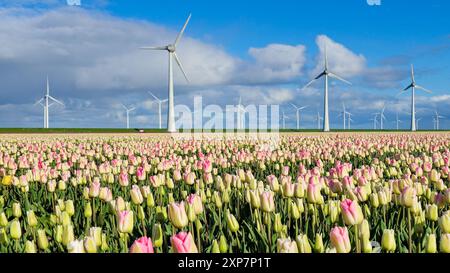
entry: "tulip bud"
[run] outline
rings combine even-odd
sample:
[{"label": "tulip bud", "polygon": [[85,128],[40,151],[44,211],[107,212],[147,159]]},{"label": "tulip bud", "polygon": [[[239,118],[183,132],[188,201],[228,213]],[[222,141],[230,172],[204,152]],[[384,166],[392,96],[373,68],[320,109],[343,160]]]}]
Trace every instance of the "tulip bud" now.
[{"label": "tulip bud", "polygon": [[0,226],[2,227],[6,227],[8,224],[9,223],[5,213],[3,212],[1,212],[0,215]]},{"label": "tulip bud", "polygon": [[131,191],[130,190],[131,198],[132,202],[136,205],[138,205],[142,204],[143,200],[143,197],[139,187],[137,185],[133,185]]},{"label": "tulip bud", "polygon": [[118,231],[122,233],[132,233],[133,229],[134,221],[133,211],[124,210],[124,211],[119,212],[117,213],[118,219]]},{"label": "tulip bud", "polygon": [[363,253],[372,253],[373,250],[372,247],[370,240],[367,238],[363,238],[361,242]]},{"label": "tulip bud", "polygon": [[212,244],[210,253],[217,254],[221,253],[220,250],[219,245],[216,239],[214,239]]},{"label": "tulip bud", "polygon": [[22,216],[22,212],[20,203],[16,202],[14,202],[12,206],[12,215],[16,218],[20,218]]},{"label": "tulip bud", "polygon": [[61,243],[62,241],[63,230],[63,226],[61,225],[57,225],[54,231],[54,237],[56,242]]},{"label": "tulip bud", "polygon": [[405,187],[402,192],[400,196],[401,200],[401,204],[406,207],[409,208],[413,207],[416,202],[417,202],[417,198],[416,193],[414,188],[410,187]]},{"label": "tulip bud", "polygon": [[315,238],[314,251],[316,253],[322,253],[324,252],[324,248],[322,236],[321,234],[316,234]]},{"label": "tulip bud", "polygon": [[65,206],[65,210],[68,214],[70,217],[74,215],[75,214],[75,210],[73,201],[72,200],[68,200],[64,202]]},{"label": "tulip bud", "polygon": [[433,204],[431,205],[427,205],[426,208],[426,218],[431,221],[437,221],[439,217],[438,216],[438,209],[437,205]]},{"label": "tulip bud", "polygon": [[277,242],[277,253],[298,253],[298,248],[296,242],[290,240],[292,239],[288,238],[286,239],[278,239]]},{"label": "tulip bud", "polygon": [[17,240],[21,238],[22,234],[21,225],[20,227],[20,222],[16,219],[14,219],[11,223],[10,230],[10,234],[11,238]]},{"label": "tulip bud", "polygon": [[36,246],[34,242],[32,241],[26,241],[25,246],[25,253],[37,253]]},{"label": "tulip bud", "polygon": [[147,195],[147,199],[146,197],[147,202],[147,206],[150,208],[153,208],[155,205],[154,197],[152,192],[148,192]]},{"label": "tulip bud", "polygon": [[227,225],[228,227],[231,232],[237,232],[239,229],[239,224],[234,215],[232,215],[228,209],[226,215]]},{"label": "tulip bud", "polygon": [[218,192],[216,190],[213,194],[213,200],[215,204],[216,207],[220,209],[221,207],[222,209],[222,201]]},{"label": "tulip bud", "polygon": [[161,224],[156,224],[153,226],[152,235],[152,239],[154,247],[161,247],[163,244],[163,234],[161,226]]},{"label": "tulip bud", "polygon": [[97,251],[97,244],[95,240],[92,236],[87,236],[84,240],[84,247],[86,252],[89,253],[96,253]]},{"label": "tulip bud", "polygon": [[260,208],[261,202],[260,197],[257,191],[255,190],[251,190],[250,193],[250,202],[253,209],[257,209]]},{"label": "tulip bud", "polygon": [[382,249],[388,252],[394,252],[396,248],[395,234],[393,229],[385,229],[382,236]]},{"label": "tulip bud", "polygon": [[379,194],[373,193],[370,196],[370,200],[371,204],[374,208],[378,208],[380,204],[379,202],[378,195]]},{"label": "tulip bud", "polygon": [[274,232],[278,233],[282,230],[282,226],[281,217],[280,213],[276,213],[275,215],[274,226],[273,225]]},{"label": "tulip bud", "polygon": [[70,225],[63,226],[62,240],[62,244],[67,247],[75,238],[74,236],[74,232],[72,224],[68,224]]},{"label": "tulip bud", "polygon": [[[290,213],[291,217],[295,220],[298,220],[300,217],[300,212],[295,202],[291,201],[290,204]],[[298,242],[297,243],[298,245]]]},{"label": "tulip bud", "polygon": [[358,205],[356,201],[353,201],[349,199],[348,199],[341,202],[341,208],[343,217],[346,224],[347,225],[351,226],[352,225],[356,225],[360,224],[363,220],[364,218],[361,207]]},{"label": "tulip bud", "polygon": [[4,228],[0,228],[0,244],[7,245],[9,243],[9,239]]},{"label": "tulip bud", "polygon": [[348,231],[346,227],[336,227],[331,230],[330,235],[330,239],[333,246],[336,249],[337,253],[348,253],[351,251],[351,247],[350,242],[348,235]]},{"label": "tulip bud", "polygon": [[89,230],[89,236],[93,238],[95,241],[97,247],[100,247],[102,244],[102,229],[99,227],[91,227]]},{"label": "tulip bud", "polygon": [[174,226],[179,229],[181,229],[188,225],[188,218],[185,210],[185,206],[184,202],[179,202],[181,203],[170,203],[168,207],[168,211],[169,219]]},{"label": "tulip bud", "polygon": [[308,239],[306,235],[301,234],[296,237],[296,241],[299,253],[312,253],[312,250]]},{"label": "tulip bud", "polygon": [[446,211],[440,218],[439,221],[439,225],[441,229],[442,233],[450,233],[450,211]]},{"label": "tulip bud", "polygon": [[108,250],[107,238],[106,234],[103,233],[101,236],[101,249],[104,253],[105,252]]},{"label": "tulip bud", "polygon": [[85,218],[89,218],[92,217],[92,210],[90,202],[87,202],[84,209],[84,214]]},{"label": "tulip bud", "polygon": [[435,253],[437,252],[437,248],[436,235],[434,234],[429,234],[426,236],[426,240],[425,249],[426,253]]},{"label": "tulip bud", "polygon": [[79,254],[81,253],[85,253],[84,242],[81,240],[72,240],[67,246],[68,252],[71,253],[75,253]]},{"label": "tulip bud", "polygon": [[440,244],[440,252],[443,253],[450,253],[450,233],[446,233],[441,235]]},{"label": "tulip bud", "polygon": [[221,235],[219,241],[219,249],[220,253],[227,253],[228,251],[228,244],[225,236],[223,235]]},{"label": "tulip bud", "polygon": [[370,239],[370,228],[369,223],[365,218],[360,225],[359,223],[359,229],[358,227],[359,233],[359,237],[362,239],[360,240],[365,240],[369,241]]}]

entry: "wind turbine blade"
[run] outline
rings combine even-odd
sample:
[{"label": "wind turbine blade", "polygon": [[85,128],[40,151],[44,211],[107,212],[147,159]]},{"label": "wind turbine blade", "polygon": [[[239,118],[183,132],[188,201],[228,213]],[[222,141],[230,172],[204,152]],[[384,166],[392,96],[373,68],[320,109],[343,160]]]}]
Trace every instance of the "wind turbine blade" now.
[{"label": "wind turbine blade", "polygon": [[412,83],[402,91],[402,93],[408,90],[413,87],[413,84]]},{"label": "wind turbine blade", "polygon": [[411,77],[413,82],[415,82],[414,69],[414,67],[412,63],[411,66]]},{"label": "wind turbine blade", "polygon": [[293,107],[297,110],[299,110],[299,108],[295,105],[292,103],[290,103],[292,107]]},{"label": "wind turbine blade", "polygon": [[303,110],[309,107],[310,106],[306,106],[299,108],[299,110]]},{"label": "wind turbine blade", "polygon": [[429,90],[424,88],[425,87],[423,87],[416,85],[416,87],[415,85],[416,89],[418,89],[430,94],[433,92]]},{"label": "wind turbine blade", "polygon": [[168,102],[168,99],[166,99],[164,100],[160,101],[163,103]]},{"label": "wind turbine blade", "polygon": [[327,48],[327,44],[325,41],[325,47],[324,45],[325,49],[324,47],[325,51],[324,49],[325,53],[325,69],[329,68],[328,67],[328,59]]},{"label": "wind turbine blade", "polygon": [[44,100],[42,97],[41,99],[37,101],[34,105],[38,105],[39,104],[43,105],[43,100]]},{"label": "wind turbine blade", "polygon": [[177,46],[181,39],[188,24],[190,20],[192,14],[189,14],[189,16],[186,21],[182,29],[178,35],[175,41],[174,45]]},{"label": "wind turbine blade", "polygon": [[352,83],[335,74],[330,72],[329,75],[330,76],[341,81],[350,85],[352,85]]},{"label": "wind turbine blade", "polygon": [[312,80],[302,88],[302,90],[306,89],[308,87],[312,84],[318,79],[316,78]]},{"label": "wind turbine blade", "polygon": [[155,100],[159,101],[161,100],[152,93],[153,92],[148,91],[148,92]]},{"label": "wind turbine blade", "polygon": [[65,104],[60,101],[49,95],[48,97],[55,102],[63,106],[65,106],[63,105]]},{"label": "wind turbine blade", "polygon": [[129,112],[136,110],[135,106],[134,108],[133,106],[132,108],[127,111],[131,111]]},{"label": "wind turbine blade", "polygon": [[122,107],[127,111],[128,111],[128,108],[123,104],[121,104]]},{"label": "wind turbine blade", "polygon": [[163,47],[140,47],[141,50],[167,50],[167,47],[165,46]]},{"label": "wind turbine blade", "polygon": [[179,58],[176,53],[173,53],[173,54],[178,65],[183,74],[187,81],[188,82],[190,82],[189,79],[186,74],[184,70],[181,62]]}]

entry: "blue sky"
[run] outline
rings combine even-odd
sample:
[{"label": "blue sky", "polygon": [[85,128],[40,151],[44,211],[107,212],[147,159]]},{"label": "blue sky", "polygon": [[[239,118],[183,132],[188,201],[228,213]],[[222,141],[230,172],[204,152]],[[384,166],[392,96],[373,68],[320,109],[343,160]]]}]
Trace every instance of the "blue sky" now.
[{"label": "blue sky", "polygon": [[[186,32],[186,39],[180,54],[189,74],[193,75],[193,82],[190,86],[177,79],[177,96],[180,101],[190,101],[193,94],[202,94],[206,102],[225,104],[236,103],[237,96],[242,96],[245,103],[268,103],[272,99],[288,112],[292,112],[289,103],[311,106],[304,116],[304,127],[315,127],[314,118],[317,111],[322,109],[322,84],[318,84],[306,91],[296,90],[317,73],[324,53],[320,46],[326,41],[331,44],[330,60],[341,75],[355,83],[352,87],[331,83],[331,111],[338,112],[344,101],[355,115],[355,128],[371,127],[370,115],[386,104],[388,109],[388,123],[391,128],[394,114],[399,111],[404,127],[408,127],[409,95],[396,96],[399,90],[408,84],[409,64],[414,63],[419,83],[435,92],[431,95],[419,94],[418,102],[419,116],[423,117],[424,127],[432,128],[432,112],[437,109],[450,119],[450,42],[449,19],[450,1],[431,1],[381,0],[381,6],[369,6],[365,0],[279,1],[262,0],[258,1],[171,1],[158,5],[154,1],[122,0],[84,0],[81,7],[67,7],[66,1],[50,0],[38,1],[32,0],[0,1],[0,11],[7,15],[0,28],[0,39],[13,38],[0,49],[0,71],[8,71],[0,75],[0,89],[18,91],[1,94],[0,127],[38,127],[42,123],[41,110],[31,107],[45,83],[44,75],[49,74],[55,90],[53,94],[66,102],[66,107],[62,109],[55,108],[54,127],[122,127],[124,116],[115,105],[120,101],[129,104],[140,104],[131,124],[141,127],[154,127],[156,123],[155,108],[147,98],[141,99],[149,88],[160,96],[166,96],[166,60],[162,54],[129,53],[133,47],[170,42],[191,11],[193,16]],[[14,44],[29,40],[36,43],[41,50],[33,53],[31,49],[23,48],[17,51]],[[296,57],[277,60],[276,53],[280,48]],[[340,128],[342,123],[338,117],[331,117],[332,128]],[[66,43],[88,45],[87,49],[73,48]],[[112,46],[110,55],[99,47]],[[10,117],[10,112],[21,108],[25,110]],[[65,53],[77,58],[66,62]],[[442,120],[441,125],[450,128],[450,122]],[[293,113],[288,125],[294,127]],[[206,59],[205,54],[221,57]],[[27,77],[26,83],[14,82]]]}]

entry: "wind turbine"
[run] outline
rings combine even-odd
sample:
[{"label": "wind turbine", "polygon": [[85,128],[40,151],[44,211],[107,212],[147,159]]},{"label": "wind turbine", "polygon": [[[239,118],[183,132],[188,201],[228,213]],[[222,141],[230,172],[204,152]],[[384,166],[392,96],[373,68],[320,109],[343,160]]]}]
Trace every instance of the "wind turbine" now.
[{"label": "wind turbine", "polygon": [[283,110],[282,114],[283,128],[284,129],[286,129],[286,119],[289,119],[289,117],[285,115],[285,113]]},{"label": "wind turbine", "polygon": [[412,81],[410,85],[403,90],[400,94],[404,93],[405,92],[410,89],[411,89],[412,93],[411,98],[411,131],[416,131],[416,124],[415,120],[416,115],[415,104],[415,90],[418,89],[423,91],[427,93],[432,93],[431,91],[420,86],[416,84],[415,80],[414,71],[414,67],[415,66],[411,65],[411,79]]},{"label": "wind turbine", "polygon": [[401,123],[403,123],[399,118],[398,112],[396,115],[396,119],[395,123],[396,121],[396,126],[397,132],[399,129],[400,122]]},{"label": "wind turbine", "polygon": [[377,128],[378,121],[377,116],[378,118],[379,113],[375,113],[373,114],[374,118],[372,119],[371,119],[374,123],[374,128],[372,129],[376,130]]},{"label": "wind turbine", "polygon": [[350,85],[351,85],[351,83],[332,72],[328,70],[328,63],[327,48],[325,44],[325,66],[323,71],[306,85],[302,88],[304,89],[306,88],[316,81],[322,77],[324,77],[324,85],[325,83],[324,90],[324,126],[323,130],[324,132],[328,132],[330,131],[329,120],[329,114],[328,93],[328,78],[331,77],[341,81]]},{"label": "wind turbine", "polygon": [[[56,103],[61,105],[64,106],[64,104],[50,95],[50,89],[48,75],[47,77],[47,87],[46,92],[43,98],[42,98],[34,104],[36,105],[39,104],[42,106],[43,106],[44,114],[44,128],[47,129],[49,128],[49,107],[50,107]],[[50,101],[54,101],[52,102],[49,104]]]},{"label": "wind turbine", "polygon": [[418,131],[419,129],[419,122],[423,119],[421,118],[420,118],[416,120],[416,127]]},{"label": "wind turbine", "polygon": [[351,115],[350,113],[346,111],[346,107],[344,103],[342,104],[343,108],[343,109],[342,113],[341,111],[338,117],[342,116],[343,118],[343,129],[346,130],[346,122],[347,124],[346,119],[348,114],[350,119],[350,115]]},{"label": "wind turbine", "polygon": [[354,115],[349,112],[347,112],[348,116],[348,130],[351,130],[351,122],[354,122],[354,120],[350,117]]},{"label": "wind turbine", "polygon": [[317,118],[316,116],[317,125],[317,129],[320,130],[321,128],[320,123],[323,119],[320,115],[319,111],[318,113],[317,111]]},{"label": "wind turbine", "polygon": [[155,100],[154,102],[158,103],[159,115],[159,129],[162,129],[162,104],[168,101],[168,99],[162,100],[157,97],[151,92],[150,91],[148,92]]},{"label": "wind turbine", "polygon": [[126,111],[126,121],[127,129],[129,129],[130,128],[129,123],[129,113],[135,110],[136,109],[135,107],[129,108],[127,108],[123,103],[122,106]]},{"label": "wind turbine", "polygon": [[300,117],[301,117],[300,115],[301,111],[307,108],[308,106],[301,107],[297,107],[297,106],[291,103],[291,104],[296,110],[296,114],[297,126],[297,130],[300,130]]},{"label": "wind turbine", "polygon": [[440,130],[440,119],[444,119],[445,117],[439,115],[438,111],[436,109],[435,113],[435,117],[434,118],[436,126],[436,130]]},{"label": "wind turbine", "polygon": [[384,114],[385,110],[385,107],[383,107],[382,111],[380,113],[380,129],[383,130],[384,130],[383,124],[383,120],[386,120],[386,118]]},{"label": "wind turbine", "polygon": [[141,49],[148,50],[164,50],[168,52],[169,58],[169,68],[168,99],[169,103],[168,112],[168,119],[167,126],[168,132],[172,133],[176,132],[175,118],[174,101],[174,88],[173,71],[173,67],[172,63],[174,58],[187,81],[190,82],[183,68],[181,61],[176,53],[176,49],[178,45],[191,18],[191,13],[185,23],[183,27],[177,37],[174,43],[166,46],[158,47],[141,47]]}]

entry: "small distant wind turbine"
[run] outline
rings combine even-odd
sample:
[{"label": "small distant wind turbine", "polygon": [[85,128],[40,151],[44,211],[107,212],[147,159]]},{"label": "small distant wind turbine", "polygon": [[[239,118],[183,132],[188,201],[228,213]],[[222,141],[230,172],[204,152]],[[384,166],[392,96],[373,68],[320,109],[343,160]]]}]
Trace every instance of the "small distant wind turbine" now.
[{"label": "small distant wind turbine", "polygon": [[416,129],[419,130],[419,123],[422,119],[423,118],[418,118],[416,121]]},{"label": "small distant wind turbine", "polygon": [[377,120],[379,113],[375,113],[373,114],[374,118],[370,120],[374,122],[374,126],[373,129],[376,130],[377,130],[378,118]]},{"label": "small distant wind turbine", "polygon": [[149,91],[148,93],[154,98],[156,103],[158,104],[159,122],[159,129],[162,129],[162,104],[168,101],[168,99],[162,100],[157,97],[151,92]]},{"label": "small distant wind turbine", "polygon": [[284,129],[286,129],[286,120],[290,118],[284,114],[286,113],[283,111],[282,114],[283,128]]},{"label": "small distant wind turbine", "polygon": [[347,122],[346,123],[347,117],[348,114],[349,117],[348,118],[350,118],[351,113],[349,113],[346,109],[346,107],[344,103],[342,104],[343,108],[343,109],[338,116],[339,117],[343,116],[343,129],[346,130],[346,126]]},{"label": "small distant wind turbine", "polygon": [[399,128],[400,123],[403,123],[399,118],[398,112],[396,115],[396,122],[395,120],[396,124],[396,127],[397,131],[398,131],[400,127]]},{"label": "small distant wind turbine", "polygon": [[324,126],[323,130],[324,132],[328,132],[330,131],[329,120],[329,110],[328,95],[329,97],[328,90],[328,78],[331,77],[341,81],[350,85],[351,85],[351,83],[332,72],[330,70],[329,72],[328,63],[327,47],[325,44],[325,66],[323,72],[322,72],[316,77],[306,85],[302,88],[304,89],[306,88],[316,81],[322,77],[324,77],[325,86],[324,89]]},{"label": "small distant wind turbine", "polygon": [[351,117],[354,115],[350,113],[350,112],[346,113],[348,114],[348,130],[351,130],[351,123],[355,121],[351,118]]},{"label": "small distant wind turbine", "polygon": [[384,116],[385,108],[384,106],[382,110],[380,113],[380,129],[383,130],[384,130],[383,123],[383,121],[387,120],[386,119],[385,114]]},{"label": "small distant wind turbine", "polygon": [[439,115],[438,111],[436,109],[435,114],[435,118],[434,116],[436,130],[440,130],[440,119],[444,119],[445,117]]},{"label": "small distant wind turbine", "polygon": [[129,113],[135,110],[137,108],[133,107],[130,108],[126,107],[123,103],[122,106],[126,111],[126,123],[127,129],[130,129],[129,122]]},{"label": "small distant wind turbine", "polygon": [[415,118],[416,120],[415,100],[415,90],[418,89],[423,91],[427,93],[432,93],[431,91],[420,86],[416,84],[415,80],[414,71],[414,67],[415,66],[411,65],[411,79],[412,81],[410,85],[403,90],[400,94],[407,92],[410,88],[412,92],[411,99],[411,131],[416,131],[416,125]]},{"label": "small distant wind turbine", "polygon": [[296,110],[296,116],[297,126],[297,130],[300,130],[300,121],[301,115],[300,115],[302,110],[306,109],[308,106],[299,107],[294,104],[291,103],[291,104]]},{"label": "small distant wind turbine", "polygon": [[322,120],[324,119],[321,117],[319,112],[317,112],[317,118],[316,116],[317,125],[317,129],[319,130],[321,129],[321,125],[320,125]]},{"label": "small distant wind turbine", "polygon": [[[39,104],[43,107],[44,111],[44,115],[43,113],[44,119],[44,128],[47,129],[49,128],[49,107],[50,107],[56,103],[61,105],[64,106],[64,104],[50,95],[50,89],[48,75],[47,77],[47,85],[46,92],[43,98],[42,98],[34,104],[36,105]],[[50,101],[54,101],[53,102],[49,104]]]},{"label": "small distant wind turbine", "polygon": [[158,47],[141,47],[141,49],[148,50],[166,50],[169,54],[169,79],[168,98],[169,102],[168,113],[168,119],[167,126],[168,132],[172,133],[176,132],[175,116],[174,101],[174,88],[173,71],[173,67],[172,62],[174,58],[184,76],[189,83],[189,80],[183,68],[181,61],[176,53],[176,49],[178,45],[191,18],[191,13],[185,23],[182,29],[178,35],[174,43],[166,46]]}]

